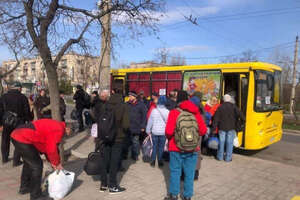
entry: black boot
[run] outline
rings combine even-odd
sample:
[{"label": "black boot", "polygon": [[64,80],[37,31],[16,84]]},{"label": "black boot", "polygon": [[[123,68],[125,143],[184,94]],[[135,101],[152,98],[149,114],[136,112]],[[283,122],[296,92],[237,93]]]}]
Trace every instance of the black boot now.
[{"label": "black boot", "polygon": [[155,160],[153,161],[151,161],[150,164],[151,167],[155,167]]},{"label": "black boot", "polygon": [[194,179],[194,180],[198,180],[199,174],[199,170],[195,170]]},{"label": "black boot", "polygon": [[184,197],[183,196],[183,200],[191,200],[190,196],[189,198],[185,197]]},{"label": "black boot", "polygon": [[176,196],[171,194],[168,195],[168,196],[163,199],[166,200],[178,200],[177,194]]}]

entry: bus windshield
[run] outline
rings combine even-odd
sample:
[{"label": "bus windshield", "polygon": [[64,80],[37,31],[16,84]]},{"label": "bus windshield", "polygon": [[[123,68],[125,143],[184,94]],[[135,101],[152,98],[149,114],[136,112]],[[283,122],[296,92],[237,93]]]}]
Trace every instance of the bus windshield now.
[{"label": "bus windshield", "polygon": [[255,87],[256,91],[255,100],[255,111],[258,112],[266,112],[270,111],[281,110],[282,109],[281,104],[281,72],[279,71],[272,72],[261,70],[256,70],[255,73]]}]

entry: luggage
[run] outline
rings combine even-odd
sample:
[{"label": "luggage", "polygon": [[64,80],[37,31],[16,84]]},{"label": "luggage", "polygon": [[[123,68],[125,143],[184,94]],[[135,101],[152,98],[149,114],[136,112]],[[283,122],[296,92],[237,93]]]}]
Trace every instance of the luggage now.
[{"label": "luggage", "polygon": [[86,126],[91,126],[93,123],[93,119],[89,111],[88,112],[87,110],[83,112],[85,118],[85,122]]},{"label": "luggage", "polygon": [[151,135],[148,135],[143,142],[142,147],[143,161],[146,162],[150,162],[151,160],[152,153],[153,149],[153,145]]},{"label": "luggage", "polygon": [[49,175],[47,179],[48,181],[48,190],[49,196],[55,200],[59,200],[65,197],[67,194],[71,189],[74,181],[75,175],[75,173],[74,172],[70,172],[66,170],[57,170],[59,171],[54,171],[53,173]]},{"label": "luggage", "polygon": [[71,111],[70,116],[72,120],[77,120],[78,116],[77,118],[77,110],[75,108]]},{"label": "luggage", "polygon": [[84,171],[85,171],[87,175],[99,175],[101,173],[102,161],[102,156],[101,152],[91,152],[88,156],[88,158],[84,166]]},{"label": "luggage", "polygon": [[208,138],[207,143],[208,148],[216,150],[218,150],[219,142],[219,140],[217,136],[213,136]]}]

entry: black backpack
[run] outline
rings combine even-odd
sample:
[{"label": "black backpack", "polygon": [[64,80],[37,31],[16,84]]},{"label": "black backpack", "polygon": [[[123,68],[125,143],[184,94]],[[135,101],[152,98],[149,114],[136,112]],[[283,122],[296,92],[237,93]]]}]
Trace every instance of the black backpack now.
[{"label": "black backpack", "polygon": [[83,99],[84,103],[84,107],[88,109],[90,108],[91,100],[91,99],[90,95],[86,92],[84,92],[84,98]]},{"label": "black backpack", "polygon": [[7,110],[6,104],[7,103],[3,102],[4,112],[2,119],[2,122],[4,126],[12,127],[14,128],[18,125],[19,121],[19,119],[17,113],[10,111]]},{"label": "black backpack", "polygon": [[112,106],[108,104],[104,104],[103,106],[104,108],[101,113],[98,122],[98,137],[105,143],[110,143],[114,142],[117,132],[116,120],[115,117],[114,110]]}]

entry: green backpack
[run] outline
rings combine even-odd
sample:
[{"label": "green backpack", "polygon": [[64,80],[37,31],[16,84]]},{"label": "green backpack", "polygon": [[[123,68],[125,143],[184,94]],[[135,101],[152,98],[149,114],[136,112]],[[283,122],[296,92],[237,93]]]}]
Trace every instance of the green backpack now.
[{"label": "green backpack", "polygon": [[190,152],[195,150],[199,144],[199,140],[200,138],[199,133],[199,129],[197,121],[194,115],[190,112],[179,109],[180,113],[176,121],[175,140],[176,146],[181,150],[184,152]]}]

